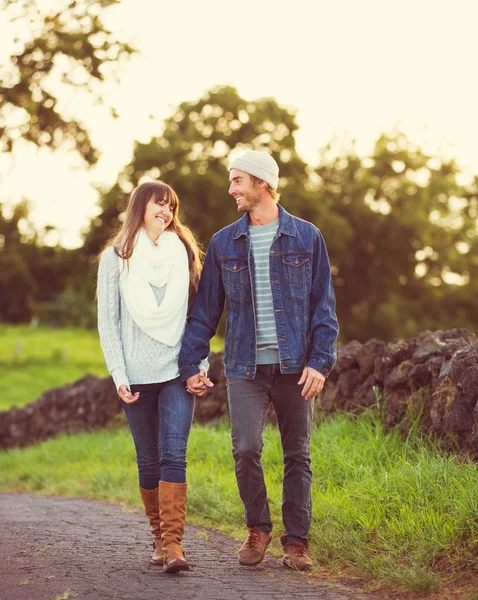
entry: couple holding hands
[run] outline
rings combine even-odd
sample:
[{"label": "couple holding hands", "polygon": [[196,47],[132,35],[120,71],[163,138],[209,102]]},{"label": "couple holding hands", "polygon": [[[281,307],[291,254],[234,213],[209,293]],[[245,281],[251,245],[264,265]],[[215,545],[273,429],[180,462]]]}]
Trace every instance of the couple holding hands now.
[{"label": "couple holding hands", "polygon": [[291,215],[278,204],[279,167],[268,152],[248,150],[230,162],[229,192],[243,217],[212,236],[203,266],[200,252],[191,231],[178,220],[179,200],[173,189],[162,181],[142,183],[133,191],[122,227],[100,256],[98,276],[98,327],[105,360],[115,384],[134,439],[139,476],[139,488],[154,539],[152,561],[169,573],[190,569],[181,545],[186,515],[186,450],[193,417],[194,397],[203,395],[213,384],[207,376],[210,339],[214,336],[225,304],[226,320],[224,360],[236,477],[249,534],[237,554],[241,565],[259,565],[271,540],[272,524],[261,461],[263,431],[270,402],[276,412],[284,456],[283,497],[282,501],[284,566],[304,570],[313,566],[307,552],[311,513],[311,480],[310,440],[313,422],[313,403],[335,363],[338,328],[329,261],[323,236],[314,225]]}]

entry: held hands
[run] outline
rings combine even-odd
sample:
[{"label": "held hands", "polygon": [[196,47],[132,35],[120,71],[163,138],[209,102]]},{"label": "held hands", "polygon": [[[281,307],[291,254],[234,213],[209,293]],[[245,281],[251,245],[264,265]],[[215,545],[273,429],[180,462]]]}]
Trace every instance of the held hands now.
[{"label": "held hands", "polygon": [[133,395],[126,385],[122,384],[118,389],[118,394],[121,399],[122,400],[127,404],[131,404],[137,401],[139,397],[139,392],[138,392]]},{"label": "held hands", "polygon": [[207,372],[204,370],[199,371],[201,372],[192,376],[186,380],[186,388],[188,392],[198,397],[202,396],[206,393],[207,389],[215,386],[207,376]]},{"label": "held hands", "polygon": [[[325,376],[311,367],[305,367],[299,380],[298,385],[304,385],[301,395],[307,400],[313,400],[321,391],[325,381]],[[206,393],[207,389],[215,386],[208,377],[205,370],[201,370],[200,372],[187,379],[186,386],[188,392],[198,397],[202,396]],[[118,390],[119,397],[127,404],[131,404],[137,401],[139,397],[139,392],[132,394],[126,385],[121,385]]]},{"label": "held hands", "polygon": [[325,376],[316,370],[310,367],[305,367],[302,373],[300,380],[298,381],[298,385],[305,384],[301,393],[302,396],[307,400],[313,400],[321,391],[323,387],[325,380]]}]

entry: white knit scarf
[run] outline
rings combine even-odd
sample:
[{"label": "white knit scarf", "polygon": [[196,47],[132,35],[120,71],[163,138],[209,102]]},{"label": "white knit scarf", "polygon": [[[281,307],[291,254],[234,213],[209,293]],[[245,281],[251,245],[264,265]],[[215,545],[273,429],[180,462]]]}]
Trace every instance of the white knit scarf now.
[{"label": "white knit scarf", "polygon": [[[120,257],[120,286],[128,311],[135,322],[147,335],[173,348],[180,340],[185,326],[188,303],[189,279],[188,257],[185,246],[175,232],[165,231],[161,234],[155,247],[142,227],[138,233],[132,255],[127,264]],[[151,286],[161,287],[167,286],[162,302],[158,305]]]}]

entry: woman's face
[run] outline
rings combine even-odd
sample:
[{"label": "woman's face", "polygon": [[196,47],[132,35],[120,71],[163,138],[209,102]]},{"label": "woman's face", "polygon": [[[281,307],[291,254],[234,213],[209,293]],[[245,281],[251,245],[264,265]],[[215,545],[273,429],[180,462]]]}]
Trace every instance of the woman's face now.
[{"label": "woman's face", "polygon": [[148,202],[146,208],[143,222],[143,226],[150,237],[158,237],[170,224],[173,218],[173,209],[169,200],[163,199],[154,200],[156,199],[153,195]]}]

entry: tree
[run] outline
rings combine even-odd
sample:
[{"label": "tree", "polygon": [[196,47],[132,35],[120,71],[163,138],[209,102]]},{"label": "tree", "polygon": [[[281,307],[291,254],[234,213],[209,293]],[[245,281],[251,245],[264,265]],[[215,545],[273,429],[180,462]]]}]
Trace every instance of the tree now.
[{"label": "tree", "polygon": [[[39,314],[42,304],[51,303],[67,288],[74,288],[73,283],[77,276],[78,252],[67,250],[59,246],[52,247],[43,245],[39,242],[45,232],[34,230],[28,220],[28,205],[25,201],[10,209],[10,215],[0,203],[0,286],[0,321],[11,322],[25,322]],[[78,281],[75,291],[82,289]],[[84,281],[84,272],[80,279]]]},{"label": "tree", "polygon": [[0,70],[0,150],[11,151],[15,140],[21,138],[40,146],[56,148],[64,143],[71,143],[88,164],[93,164],[99,155],[93,146],[88,132],[84,125],[60,107],[58,92],[52,91],[60,85],[86,88],[98,103],[101,99],[101,83],[106,75],[111,76],[111,67],[134,52],[132,48],[104,25],[101,14],[102,10],[115,4],[120,0],[71,0],[60,10],[43,14],[35,0],[3,0],[3,11],[9,20],[14,39],[10,63]]},{"label": "tree", "polygon": [[[19,222],[27,215],[27,206],[23,203],[16,206],[10,219],[0,218],[0,287],[3,291],[0,295],[0,319],[9,322],[20,322],[30,317],[34,296],[38,288],[37,284],[32,276],[26,257],[18,251],[21,243],[21,235],[19,229]],[[0,216],[2,206],[0,204]]]},{"label": "tree", "polygon": [[[101,197],[102,214],[94,220],[85,240],[87,252],[94,256],[118,226],[118,218],[123,210],[129,194],[144,176],[163,179],[176,190],[181,200],[182,212],[187,223],[205,246],[214,232],[238,218],[235,204],[227,193],[228,181],[228,158],[232,148],[268,149],[280,165],[281,186],[285,191],[281,202],[296,214],[315,222],[330,221],[330,217],[316,201],[316,196],[309,188],[309,169],[297,153],[294,135],[298,128],[294,111],[280,106],[274,99],[268,98],[251,101],[243,99],[233,87],[225,86],[209,90],[198,100],[181,103],[165,122],[163,132],[145,144],[137,143],[132,161],[119,176],[117,183]],[[328,228],[336,230],[337,224]]]},{"label": "tree", "polygon": [[342,156],[329,156],[330,148],[325,149],[317,173],[320,179],[319,195],[332,211],[347,222],[347,241],[344,248],[335,248],[331,253],[340,321],[344,339],[358,338],[361,342],[375,336],[384,339],[413,335],[425,328],[435,329],[464,325],[475,330],[478,320],[470,302],[469,292],[476,284],[469,285],[471,268],[477,268],[470,251],[477,245],[476,223],[478,200],[477,179],[466,185],[459,183],[460,171],[453,160],[441,160],[428,156],[409,142],[402,133],[389,136],[383,135],[378,139],[371,157],[360,159],[352,149]]},{"label": "tree", "polygon": [[[89,166],[97,160],[98,154],[93,146],[86,127],[62,104],[61,97],[65,89],[86,89],[91,102],[101,102],[101,83],[107,77],[111,77],[118,62],[131,54],[134,50],[116,34],[108,29],[103,22],[104,10],[117,4],[118,0],[71,0],[55,11],[43,12],[35,0],[2,0],[3,35],[12,37],[12,49],[9,62],[0,69],[0,151],[10,152],[18,139],[54,149],[66,145],[73,146]],[[0,319],[13,322],[27,321],[45,305],[54,306],[57,296],[67,289],[71,289],[73,294],[83,290],[87,263],[77,251],[68,251],[58,246],[53,247],[43,246],[41,232],[30,231],[29,236],[22,232],[28,222],[28,208],[25,202],[13,208],[11,216],[6,217],[4,207],[0,206],[0,282],[2,290],[8,290],[0,300]]]},{"label": "tree", "polygon": [[293,213],[316,224],[324,232],[332,264],[342,341],[354,338],[364,341],[374,336],[385,340],[413,335],[422,329],[461,326],[476,329],[478,321],[474,309],[478,264],[472,257],[477,248],[478,180],[463,185],[461,172],[454,161],[431,157],[409,142],[403,134],[381,135],[370,157],[358,157],[353,145],[337,156],[330,145],[322,151],[320,165],[313,174],[297,154],[294,137],[297,128],[294,112],[279,106],[275,100],[245,101],[231,86],[210,90],[199,101],[182,103],[165,122],[163,134],[144,144],[136,144],[133,159],[119,176],[115,185],[102,195],[100,216],[95,219],[85,239],[86,252],[93,258],[117,228],[129,194],[143,177],[162,178],[176,189],[181,199],[185,220],[203,243],[207,244],[212,234],[238,217],[235,206],[227,195],[228,155],[235,147],[268,148],[279,163],[281,176],[282,204]]}]

